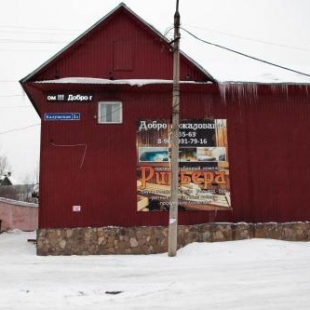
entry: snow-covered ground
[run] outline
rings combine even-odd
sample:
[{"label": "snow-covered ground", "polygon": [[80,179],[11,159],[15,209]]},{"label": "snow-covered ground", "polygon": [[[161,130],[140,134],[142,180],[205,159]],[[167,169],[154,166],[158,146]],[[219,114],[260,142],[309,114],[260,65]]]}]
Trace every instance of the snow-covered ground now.
[{"label": "snow-covered ground", "polygon": [[35,245],[26,240],[34,237],[35,233],[12,232],[0,234],[0,310],[50,309],[54,310],[81,309],[111,309],[115,310],[146,309],[177,309],[192,310],[206,309],[215,310],[250,309],[275,310],[310,309],[310,242],[288,242],[275,240],[257,239],[217,243],[194,243],[178,251],[177,256],[172,258],[165,254],[142,256],[95,256],[41,257],[35,255]]}]

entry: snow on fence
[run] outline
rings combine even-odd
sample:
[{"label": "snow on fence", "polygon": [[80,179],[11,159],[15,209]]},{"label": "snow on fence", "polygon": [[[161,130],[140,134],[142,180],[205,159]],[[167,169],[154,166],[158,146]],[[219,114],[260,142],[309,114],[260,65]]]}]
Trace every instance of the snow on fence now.
[{"label": "snow on fence", "polygon": [[32,203],[28,203],[9,199],[0,197],[0,208],[1,232],[13,229],[19,229],[23,231],[35,231],[38,227],[38,204]]}]

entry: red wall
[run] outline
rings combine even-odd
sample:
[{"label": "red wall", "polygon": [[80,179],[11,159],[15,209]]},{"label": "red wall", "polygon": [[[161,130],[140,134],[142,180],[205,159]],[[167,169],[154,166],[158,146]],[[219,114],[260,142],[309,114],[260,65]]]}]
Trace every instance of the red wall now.
[{"label": "red wall", "polygon": [[[136,213],[136,119],[169,119],[171,114],[172,86],[116,87],[70,85],[72,90],[84,88],[88,91],[95,90],[95,100],[91,103],[44,103],[45,97],[36,89],[32,94],[41,105],[41,112],[81,112],[81,122],[42,122],[40,198],[40,209],[39,224],[40,228],[59,227],[104,226],[168,225],[168,212]],[[205,212],[191,211],[179,213],[179,224],[188,224],[212,221],[240,221],[253,222],[280,221],[278,222],[310,220],[310,196],[308,186],[310,182],[310,140],[307,136],[310,131],[310,100],[307,95],[308,87],[256,86],[227,86],[226,90],[219,92],[216,85],[194,86],[181,87],[181,118],[191,119],[200,118],[226,118],[228,123],[228,144],[231,190],[232,211]],[[97,113],[97,101],[107,99],[119,100],[123,102],[124,116],[123,125],[98,125],[94,117]],[[72,212],[72,205],[81,205],[81,212]],[[50,85],[53,89],[69,86]]]},{"label": "red wall", "polygon": [[[47,112],[81,112],[81,120],[76,122],[52,122],[42,121],[41,150],[40,205],[39,224],[40,228],[119,225],[124,226],[147,225],[168,225],[168,212],[136,213],[136,120],[141,119],[171,119],[172,85],[156,85],[139,87],[126,85],[65,84],[57,83],[57,78],[78,77],[92,77],[106,79],[140,79],[172,79],[172,59],[171,46],[150,27],[121,5],[118,9],[33,73],[21,81],[23,86],[41,117]],[[228,120],[228,139],[232,211],[204,212],[181,212],[179,216],[180,224],[200,223],[210,221],[244,221],[249,222],[310,220],[310,196],[308,186],[310,182],[310,140],[307,136],[310,130],[310,103],[308,86],[258,85],[205,85],[189,84],[181,86],[181,119],[224,118]],[[123,102],[124,122],[119,125],[98,125],[96,120],[98,100],[119,100]],[[46,93],[91,92],[96,94],[92,103],[52,103],[46,101]],[[213,78],[185,57],[181,57],[180,80],[207,81]],[[72,212],[73,205],[81,205],[81,212]],[[45,81],[54,80],[52,84]],[[35,83],[42,80],[46,83]]]},{"label": "red wall", "polygon": [[[66,77],[87,77],[111,79],[164,79],[171,80],[173,73],[173,57],[172,46],[149,27],[142,23],[124,9],[121,9],[112,16],[104,21],[98,26],[61,53],[59,56],[52,60],[37,73],[36,80],[49,80]],[[202,81],[209,80],[203,70],[181,54],[180,61],[180,79],[185,80]]]}]

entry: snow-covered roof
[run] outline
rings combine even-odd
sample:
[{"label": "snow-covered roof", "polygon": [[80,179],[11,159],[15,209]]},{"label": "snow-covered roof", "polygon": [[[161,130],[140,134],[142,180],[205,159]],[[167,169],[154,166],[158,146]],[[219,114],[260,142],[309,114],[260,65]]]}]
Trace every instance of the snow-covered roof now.
[{"label": "snow-covered roof", "polygon": [[[229,69],[219,66],[213,69],[209,64],[208,67],[219,83],[228,83],[232,82],[251,83],[278,84],[310,84],[310,77],[278,68],[262,64],[253,63],[249,62],[249,63],[241,68],[236,64],[231,64]],[[208,61],[201,59],[201,64],[203,65]],[[310,72],[310,68],[309,70],[304,69],[305,72]]]},{"label": "snow-covered roof", "polygon": [[[20,81],[22,83],[27,81],[37,74],[41,70],[56,59],[75,44],[86,36],[106,20],[118,10],[120,9],[124,9],[134,16],[138,20],[148,28],[155,33],[164,41],[170,44],[169,40],[163,34],[150,24],[143,19],[133,11],[124,3],[120,3],[117,7],[102,18],[92,26],[70,43],[48,60],[35,70]],[[180,54],[191,62],[205,74],[212,81],[216,80],[212,76],[207,70],[188,55],[184,51],[180,50]]]},{"label": "snow-covered roof", "polygon": [[[8,182],[11,183],[13,186],[13,184],[10,179],[7,175],[0,175],[0,185],[2,185],[2,183],[6,180],[10,181]],[[8,185],[7,183],[6,185]]]},{"label": "snow-covered roof", "polygon": [[[124,79],[114,80],[97,78],[75,77],[67,77],[69,78],[64,78],[53,80],[37,81],[36,83],[43,84],[47,83],[48,84],[93,84],[114,85],[124,85],[139,86],[155,84],[173,84],[173,80],[150,79]],[[180,81],[180,84],[213,84],[210,82],[204,82],[184,81]]]},{"label": "snow-covered roof", "polygon": [[0,186],[2,182],[6,179],[12,184],[10,185],[17,185],[22,184],[22,183],[18,181],[18,180],[11,176],[7,175],[0,175]]},{"label": "snow-covered roof", "polygon": [[[235,54],[231,53],[231,61],[227,62],[227,59],[224,54],[228,52],[218,49],[217,58],[212,58],[209,52],[210,46],[203,43],[190,35],[181,28],[181,37],[180,46],[183,56],[194,63],[213,80],[221,83],[226,82],[256,83],[273,84],[287,83],[292,84],[310,84],[310,68],[297,68],[296,72],[291,71],[252,59],[242,57],[242,62],[239,62]],[[24,82],[30,79],[43,68],[54,60],[60,55],[89,33],[121,7],[127,10],[145,25],[166,41],[169,42],[167,36],[162,34],[153,26],[147,22],[129,8],[123,3],[122,3],[101,19],[55,55],[30,74],[20,81]],[[45,81],[47,83],[74,83],[109,84],[101,79],[94,79],[91,81],[89,76],[87,83],[79,78],[73,82],[74,78],[58,80],[57,82]],[[165,82],[156,82],[150,80],[146,82],[130,80],[130,82],[122,80],[108,82],[111,84],[127,84],[134,85],[157,84],[162,84]],[[195,34],[203,38],[205,34],[197,29],[195,29]],[[306,73],[306,75],[298,74],[298,71]],[[220,61],[225,58],[225,62]],[[278,62],[275,59],[275,64]]]},{"label": "snow-covered roof", "polygon": [[2,197],[0,197],[0,202],[2,202],[16,206],[26,207],[30,207],[37,208],[38,206],[38,204],[34,203],[19,201],[15,200]]}]

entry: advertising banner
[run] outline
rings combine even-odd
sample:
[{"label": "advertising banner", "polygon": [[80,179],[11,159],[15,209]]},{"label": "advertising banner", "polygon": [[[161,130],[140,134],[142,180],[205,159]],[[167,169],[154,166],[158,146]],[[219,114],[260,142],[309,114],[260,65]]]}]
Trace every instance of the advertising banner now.
[{"label": "advertising banner", "polygon": [[[193,120],[181,120],[179,130],[179,190],[178,194],[179,210],[199,210],[203,211],[218,210],[231,210],[230,197],[229,167],[227,143],[227,121],[223,119],[195,119]],[[137,159],[137,211],[169,211],[171,173],[170,156],[170,143],[171,125],[168,120],[138,120],[136,129]]]}]

